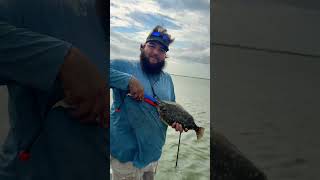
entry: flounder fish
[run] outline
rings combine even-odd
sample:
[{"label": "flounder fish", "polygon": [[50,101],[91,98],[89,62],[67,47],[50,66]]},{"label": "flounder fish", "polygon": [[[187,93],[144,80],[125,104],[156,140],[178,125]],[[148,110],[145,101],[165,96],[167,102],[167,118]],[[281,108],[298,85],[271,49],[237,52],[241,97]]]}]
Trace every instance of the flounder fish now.
[{"label": "flounder fish", "polygon": [[158,100],[158,105],[157,107],[160,117],[166,124],[171,125],[175,122],[181,124],[183,129],[187,128],[188,130],[192,129],[196,132],[197,140],[198,140],[203,136],[205,128],[197,126],[194,121],[194,118],[180,105],[174,102],[164,101],[162,101]]}]

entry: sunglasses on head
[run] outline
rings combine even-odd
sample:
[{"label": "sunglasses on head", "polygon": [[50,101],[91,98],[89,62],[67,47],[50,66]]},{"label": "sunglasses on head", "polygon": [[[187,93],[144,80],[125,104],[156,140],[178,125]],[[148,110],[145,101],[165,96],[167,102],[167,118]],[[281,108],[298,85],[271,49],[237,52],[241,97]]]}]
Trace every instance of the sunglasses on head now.
[{"label": "sunglasses on head", "polygon": [[163,38],[161,39],[165,41],[168,43],[169,43],[169,37],[167,35],[163,34],[162,34],[159,32],[152,32],[151,35],[152,36]]}]

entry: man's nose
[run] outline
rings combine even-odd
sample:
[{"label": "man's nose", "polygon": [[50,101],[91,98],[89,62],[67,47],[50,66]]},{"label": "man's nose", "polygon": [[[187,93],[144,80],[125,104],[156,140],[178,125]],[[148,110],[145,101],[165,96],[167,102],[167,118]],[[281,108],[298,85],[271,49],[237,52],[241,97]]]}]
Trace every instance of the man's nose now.
[{"label": "man's nose", "polygon": [[159,56],[161,52],[161,48],[157,47],[153,49],[153,54]]}]

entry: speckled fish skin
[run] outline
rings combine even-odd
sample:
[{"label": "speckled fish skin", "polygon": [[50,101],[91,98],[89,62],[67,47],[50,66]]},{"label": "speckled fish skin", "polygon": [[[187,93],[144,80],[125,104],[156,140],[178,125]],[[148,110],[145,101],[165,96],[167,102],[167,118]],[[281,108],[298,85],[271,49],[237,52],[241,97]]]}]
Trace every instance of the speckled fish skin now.
[{"label": "speckled fish skin", "polygon": [[175,121],[176,122],[182,125],[183,129],[187,128],[189,130],[195,130],[197,135],[197,139],[200,139],[203,135],[204,128],[200,127],[195,124],[194,119],[182,106],[176,103],[172,102],[164,101],[160,101],[158,105],[158,111],[162,120],[166,122],[168,125],[172,125]]},{"label": "speckled fish skin", "polygon": [[234,145],[229,142],[227,138],[213,130],[210,131],[213,131],[211,138],[213,143],[212,146],[213,154],[213,158],[211,158],[211,166],[213,170],[213,179],[216,180],[267,180],[266,175],[259,169],[239,151]]}]

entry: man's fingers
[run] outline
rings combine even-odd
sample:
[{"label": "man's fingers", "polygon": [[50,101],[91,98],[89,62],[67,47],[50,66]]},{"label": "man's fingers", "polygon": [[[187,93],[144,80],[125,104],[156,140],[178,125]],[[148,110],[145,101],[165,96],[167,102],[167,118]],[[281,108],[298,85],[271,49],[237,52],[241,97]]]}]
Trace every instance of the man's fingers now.
[{"label": "man's fingers", "polygon": [[138,98],[138,94],[136,88],[132,88],[130,91],[130,95],[131,93],[132,98],[137,99]]},{"label": "man's fingers", "polygon": [[140,84],[138,80],[134,77],[132,77],[129,83],[129,88],[130,94],[132,94],[134,99],[139,100],[143,100],[144,95],[144,91],[142,86]]},{"label": "man's fingers", "polygon": [[178,129],[180,132],[183,132],[183,129],[181,124],[179,124]]},{"label": "man's fingers", "polygon": [[75,48],[71,48],[66,56],[63,64],[60,69],[59,78],[61,79],[65,97],[65,101],[72,106],[74,106],[74,110],[69,111],[73,117],[81,122],[91,123],[96,122],[96,117],[102,117],[103,107],[106,107],[106,103],[102,100],[107,93],[107,89],[106,84],[104,79],[99,72],[97,67],[92,63],[90,59],[83,54],[79,49]]},{"label": "man's fingers", "polygon": [[133,91],[129,93],[133,96],[134,99],[139,100],[143,100],[144,96],[143,91],[139,90],[141,91]]},{"label": "man's fingers", "polygon": [[181,133],[181,125],[180,124],[175,122],[175,124],[174,122],[172,127],[177,131],[180,131]]},{"label": "man's fingers", "polygon": [[175,128],[176,131],[183,132],[183,129],[181,124],[177,123],[176,123],[174,128]]},{"label": "man's fingers", "polygon": [[144,98],[144,97],[143,93],[140,93],[138,97],[138,100],[142,101]]},{"label": "man's fingers", "polygon": [[139,94],[134,94],[133,98],[137,100],[139,96],[137,95]]},{"label": "man's fingers", "polygon": [[141,95],[140,99],[141,98],[142,101],[144,98],[144,90],[142,88]]},{"label": "man's fingers", "polygon": [[179,123],[175,122],[170,126],[173,128],[177,131],[181,132],[185,131],[186,132],[189,130],[186,128],[183,129],[183,126]]},{"label": "man's fingers", "polygon": [[72,118],[73,117],[79,119],[81,117],[86,116],[84,115],[88,114],[89,111],[87,107],[88,106],[87,102],[84,106],[84,104],[78,105],[77,106],[75,109],[70,110]]},{"label": "man's fingers", "polygon": [[93,107],[92,107],[93,105],[91,100],[91,102],[87,101],[80,103],[77,107],[77,108],[71,111],[71,115],[75,118],[79,118],[81,119],[83,117],[88,116],[88,115]]},{"label": "man's fingers", "polygon": [[[87,103],[83,103],[82,107],[87,107],[89,108],[85,110],[88,112],[81,114],[83,115],[77,116],[77,117],[81,123],[83,123],[95,125],[97,124],[97,119],[101,110],[101,106],[100,102],[89,102]],[[88,104],[92,106],[90,106],[86,105]]]},{"label": "man's fingers", "polygon": [[139,97],[142,101],[144,97],[144,90],[141,86],[141,89],[139,89]]}]

